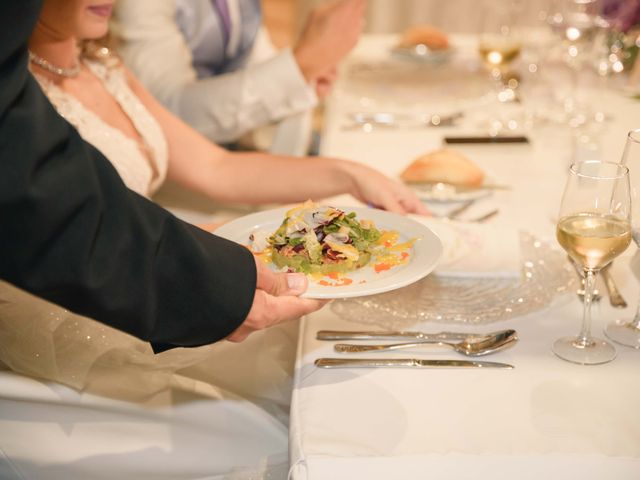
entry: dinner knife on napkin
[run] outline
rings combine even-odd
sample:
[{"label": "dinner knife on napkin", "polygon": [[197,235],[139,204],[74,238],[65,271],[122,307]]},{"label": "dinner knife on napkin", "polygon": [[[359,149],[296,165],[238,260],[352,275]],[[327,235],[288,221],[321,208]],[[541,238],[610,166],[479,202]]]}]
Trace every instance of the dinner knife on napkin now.
[{"label": "dinner knife on napkin", "polygon": [[402,368],[483,368],[514,369],[513,365],[503,363],[487,361],[463,360],[450,360],[416,359],[412,358],[406,359],[355,359],[333,358],[320,358],[315,361],[316,366],[322,368],[377,368],[381,367]]},{"label": "dinner knife on napkin", "polygon": [[320,340],[399,340],[403,339],[412,340],[416,339],[423,340],[459,340],[479,338],[483,338],[489,335],[494,335],[500,332],[480,333],[472,333],[444,331],[436,333],[427,333],[416,331],[343,331],[321,330],[317,332],[316,338]]}]

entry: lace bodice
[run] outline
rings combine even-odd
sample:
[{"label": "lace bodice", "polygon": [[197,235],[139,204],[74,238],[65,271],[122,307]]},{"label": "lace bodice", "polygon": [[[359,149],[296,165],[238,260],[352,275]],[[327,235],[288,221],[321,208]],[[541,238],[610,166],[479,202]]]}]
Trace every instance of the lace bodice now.
[{"label": "lace bodice", "polygon": [[93,145],[105,155],[117,170],[127,187],[140,194],[148,197],[161,185],[165,178],[168,164],[168,150],[164,133],[154,118],[128,86],[124,71],[120,68],[108,68],[100,63],[84,60],[85,65],[102,81],[105,88],[114,98],[131,121],[142,139],[142,145],[104,121],[95,113],[86,107],[75,97],[40,75],[34,75],[46,94],[61,116],[74,125],[84,139]]}]

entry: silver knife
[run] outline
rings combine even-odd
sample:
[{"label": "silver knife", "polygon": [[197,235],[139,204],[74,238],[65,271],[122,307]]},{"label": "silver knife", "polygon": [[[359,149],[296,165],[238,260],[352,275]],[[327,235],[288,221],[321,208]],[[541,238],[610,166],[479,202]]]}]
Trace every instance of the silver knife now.
[{"label": "silver knife", "polygon": [[317,332],[316,339],[321,340],[387,340],[406,339],[411,340],[415,339],[422,340],[459,340],[481,338],[497,333],[498,332],[482,333],[469,333],[444,331],[436,333],[427,333],[414,331],[343,331],[321,330]]},{"label": "silver knife", "polygon": [[403,368],[489,368],[512,369],[515,367],[509,364],[496,362],[468,360],[438,360],[416,359],[412,358],[408,359],[356,359],[334,358],[320,358],[315,361],[315,366],[323,368],[376,368],[380,367]]}]

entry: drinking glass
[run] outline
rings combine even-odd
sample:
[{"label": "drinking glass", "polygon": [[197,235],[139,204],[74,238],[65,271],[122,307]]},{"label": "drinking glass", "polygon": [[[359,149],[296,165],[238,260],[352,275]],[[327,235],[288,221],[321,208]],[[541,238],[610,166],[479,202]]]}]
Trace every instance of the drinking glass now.
[{"label": "drinking glass", "polygon": [[[640,129],[629,132],[622,158],[621,163],[629,168],[629,172],[631,191],[631,196],[633,209],[632,220],[632,236],[635,243],[640,247]],[[640,301],[633,319],[621,319],[608,325],[605,329],[605,333],[608,338],[620,344],[640,349]]]},{"label": "drinking glass", "polygon": [[605,24],[599,16],[600,0],[552,0],[548,14],[547,21],[553,33],[561,40],[564,53],[564,60],[571,72],[571,86],[569,95],[564,99],[565,110],[569,116],[568,123],[573,127],[578,127],[588,122],[591,116],[587,95],[583,90],[580,80],[591,76],[585,74],[588,67],[593,66],[595,50],[594,46],[596,38]]},{"label": "drinking glass", "polygon": [[631,204],[628,168],[623,165],[611,162],[588,161],[574,164],[570,167],[569,174],[562,199],[556,233],[558,242],[569,255],[584,270],[585,286],[582,327],[578,336],[562,338],[554,342],[552,350],[559,358],[579,364],[599,364],[609,362],[615,358],[616,352],[612,344],[602,339],[592,337],[590,332],[591,326],[591,308],[595,283],[598,272],[626,249],[631,242]]},{"label": "drinking glass", "polygon": [[478,117],[479,128],[486,128],[490,136],[496,136],[504,132],[511,133],[522,128],[525,123],[523,107],[518,101],[519,76],[511,72],[510,68],[513,62],[521,55],[522,41],[518,25],[519,15],[522,8],[522,0],[505,0],[497,2],[493,0],[485,0],[478,11],[480,22],[480,33],[478,37],[478,52],[483,62],[485,69],[489,72],[492,83],[492,87],[485,98],[487,102]]},{"label": "drinking glass", "polygon": [[486,67],[490,72],[497,89],[498,100],[503,102],[515,99],[513,90],[517,85],[517,81],[509,76],[509,65],[519,56],[522,44],[516,25],[517,17],[522,5],[520,0],[509,0],[505,2],[485,2],[481,11],[481,31],[478,43],[478,51]]}]

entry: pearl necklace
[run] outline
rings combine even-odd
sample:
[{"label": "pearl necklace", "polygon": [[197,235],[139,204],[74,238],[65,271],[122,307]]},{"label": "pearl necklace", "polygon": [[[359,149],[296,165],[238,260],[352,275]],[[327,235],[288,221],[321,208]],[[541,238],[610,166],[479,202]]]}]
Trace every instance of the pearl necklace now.
[{"label": "pearl necklace", "polygon": [[79,74],[81,66],[79,60],[73,67],[67,68],[61,67],[54,65],[45,59],[37,55],[31,51],[29,51],[29,60],[35,64],[41,67],[49,72],[59,76],[70,78],[75,77]]}]

